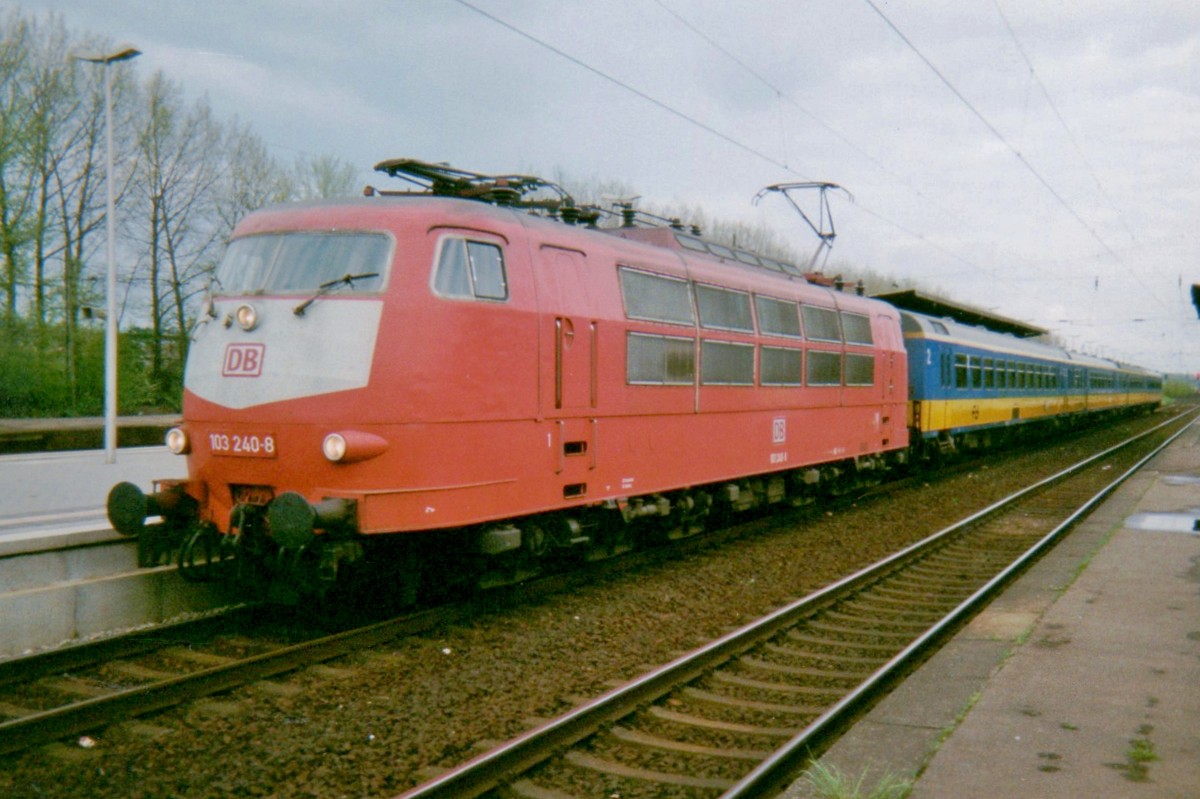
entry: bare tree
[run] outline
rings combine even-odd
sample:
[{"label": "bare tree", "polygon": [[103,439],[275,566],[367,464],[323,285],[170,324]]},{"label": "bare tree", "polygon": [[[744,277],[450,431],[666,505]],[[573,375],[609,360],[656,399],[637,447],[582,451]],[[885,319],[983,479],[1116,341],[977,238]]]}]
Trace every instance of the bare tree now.
[{"label": "bare tree", "polygon": [[[204,100],[185,110],[180,88],[156,72],[145,87],[143,102],[144,115],[137,135],[138,169],[130,199],[131,213],[127,224],[139,246],[139,270],[147,272],[151,330],[151,381],[166,394],[168,381],[178,377],[178,369],[166,369],[166,360],[179,365],[186,354],[190,322],[188,301],[203,289],[214,264],[216,244],[221,233],[216,196],[221,184],[221,131]],[[168,359],[163,352],[170,341],[175,350]]]},{"label": "bare tree", "polygon": [[224,153],[224,180],[217,197],[217,214],[221,230],[221,238],[226,238],[240,219],[249,212],[268,204],[284,201],[292,197],[291,182],[286,172],[270,155],[260,137],[234,120],[227,128],[222,149]]},{"label": "bare tree", "polygon": [[355,183],[358,171],[354,165],[341,159],[328,155],[306,156],[297,157],[294,164],[290,194],[292,199],[311,199],[347,196],[357,193]]},{"label": "bare tree", "polygon": [[11,328],[17,317],[19,284],[27,277],[28,263],[29,216],[33,194],[29,171],[24,168],[26,143],[29,124],[29,101],[21,87],[27,68],[29,41],[28,24],[14,11],[7,16],[0,40],[0,256],[3,260],[2,284],[5,325]]}]

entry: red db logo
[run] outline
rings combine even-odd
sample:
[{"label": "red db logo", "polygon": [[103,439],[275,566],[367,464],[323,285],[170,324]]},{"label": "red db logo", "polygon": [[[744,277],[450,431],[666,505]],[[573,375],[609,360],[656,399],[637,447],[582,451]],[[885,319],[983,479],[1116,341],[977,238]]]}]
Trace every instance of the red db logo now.
[{"label": "red db logo", "polygon": [[221,375],[231,377],[257,377],[261,375],[266,345],[258,343],[231,343],[226,347]]}]

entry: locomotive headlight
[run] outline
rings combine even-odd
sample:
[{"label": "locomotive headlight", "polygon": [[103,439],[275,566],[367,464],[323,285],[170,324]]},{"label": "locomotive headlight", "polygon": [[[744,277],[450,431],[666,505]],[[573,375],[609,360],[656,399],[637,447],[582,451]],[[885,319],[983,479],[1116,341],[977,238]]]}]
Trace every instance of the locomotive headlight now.
[{"label": "locomotive headlight", "polygon": [[165,440],[165,444],[171,452],[177,455],[187,454],[190,450],[190,442],[187,433],[183,428],[176,427],[171,429],[166,433]]},{"label": "locomotive headlight", "polygon": [[235,314],[238,325],[245,331],[251,331],[257,326],[258,322],[257,312],[253,305],[243,304],[238,307]]},{"label": "locomotive headlight", "polygon": [[388,449],[389,441],[375,434],[352,430],[343,430],[326,435],[322,442],[322,453],[330,462],[344,464],[354,463],[374,458]]},{"label": "locomotive headlight", "polygon": [[326,436],[323,441],[322,446],[322,450],[325,457],[332,462],[339,462],[344,458],[347,452],[347,443],[345,437],[338,433],[334,433]]}]

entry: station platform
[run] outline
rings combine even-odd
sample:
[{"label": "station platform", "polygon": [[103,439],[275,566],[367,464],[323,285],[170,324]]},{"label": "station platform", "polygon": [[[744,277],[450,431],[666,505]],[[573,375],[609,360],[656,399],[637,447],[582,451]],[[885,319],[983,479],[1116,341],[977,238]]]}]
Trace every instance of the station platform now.
[{"label": "station platform", "polygon": [[[885,777],[914,781],[910,799],[989,799],[1014,796],[1062,799],[1081,797],[1179,799],[1200,797],[1200,532],[1200,425],[1192,425],[882,702],[824,755],[823,762],[837,769],[850,785],[860,780],[864,797]],[[802,779],[785,792],[788,799],[808,799],[811,787]]]},{"label": "station platform", "polygon": [[[104,417],[78,417],[74,418],[0,418],[0,454],[77,450],[103,448]],[[122,447],[151,446],[161,444],[166,430],[178,423],[179,418],[177,414],[121,416],[116,419],[117,446]]]}]

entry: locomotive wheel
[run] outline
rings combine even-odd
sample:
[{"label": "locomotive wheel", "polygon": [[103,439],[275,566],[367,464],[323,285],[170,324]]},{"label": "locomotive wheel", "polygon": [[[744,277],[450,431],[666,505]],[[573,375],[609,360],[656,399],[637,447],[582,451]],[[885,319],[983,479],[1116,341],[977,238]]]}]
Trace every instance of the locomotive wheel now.
[{"label": "locomotive wheel", "polygon": [[550,550],[551,540],[543,526],[537,523],[530,523],[521,527],[521,543],[523,550],[535,559],[540,559],[546,556]]}]

